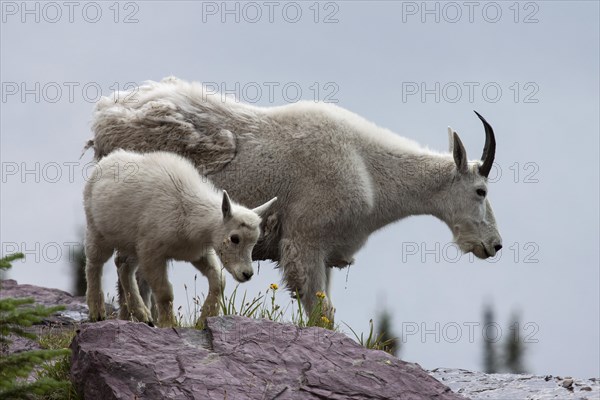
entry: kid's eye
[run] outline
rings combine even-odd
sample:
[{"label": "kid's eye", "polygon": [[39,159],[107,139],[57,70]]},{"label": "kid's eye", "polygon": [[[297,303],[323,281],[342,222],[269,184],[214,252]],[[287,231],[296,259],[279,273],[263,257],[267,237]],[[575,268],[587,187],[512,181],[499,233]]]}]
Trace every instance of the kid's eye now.
[{"label": "kid's eye", "polygon": [[486,196],[486,191],[483,189],[477,189],[476,192],[479,196],[484,197]]},{"label": "kid's eye", "polygon": [[232,235],[230,238],[231,242],[235,244],[239,244],[240,240],[239,236],[237,235]]}]

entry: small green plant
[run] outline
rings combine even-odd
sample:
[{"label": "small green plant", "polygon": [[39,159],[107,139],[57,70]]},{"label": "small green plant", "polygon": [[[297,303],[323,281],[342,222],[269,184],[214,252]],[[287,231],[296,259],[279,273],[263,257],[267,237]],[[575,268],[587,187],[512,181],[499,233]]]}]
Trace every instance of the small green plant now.
[{"label": "small green plant", "polygon": [[197,273],[194,277],[194,294],[191,300],[193,306],[190,305],[190,299],[187,286],[188,285],[184,284],[187,305],[186,306],[186,314],[183,313],[183,306],[179,306],[177,310],[176,321],[176,325],[180,327],[187,327],[194,326],[199,329],[201,329],[204,327],[199,326],[199,318],[201,314],[202,305],[204,301],[197,293],[196,285],[197,281]]},{"label": "small green plant", "polygon": [[[37,373],[46,363],[61,357],[66,357],[70,354],[69,349],[48,349],[29,351],[3,356],[0,360],[0,399],[29,399],[32,395],[45,396],[65,390],[71,383],[66,379],[57,379],[53,377],[41,375]],[[64,309],[64,307],[53,307],[33,306],[34,300],[29,298],[25,299],[4,298],[0,300],[0,344],[3,351],[8,348],[10,342],[8,335],[14,335],[35,340],[37,336],[25,329],[57,311]],[[17,253],[0,258],[0,270],[6,270],[11,268],[11,261],[24,258],[23,254]],[[32,381],[26,380],[31,376],[36,378]]]},{"label": "small green plant", "polygon": [[72,327],[64,328],[52,327],[42,332],[39,336],[37,340],[41,347],[45,349],[61,349],[68,348],[76,334],[76,326],[70,326]]},{"label": "small green plant", "polygon": [[245,290],[241,300],[241,304],[238,306],[236,301],[237,297],[237,293],[239,285],[237,285],[228,299],[225,295],[223,290],[221,294],[221,310],[224,315],[237,315],[252,318],[260,318],[260,309],[264,296],[259,291],[258,296],[247,300],[247,294]]},{"label": "small green plant", "polygon": [[261,318],[265,318],[272,321],[279,321],[283,320],[285,310],[280,307],[276,302],[276,293],[279,288],[277,284],[272,283],[267,291],[271,293],[269,305],[267,308],[264,303],[261,312]]},{"label": "small green plant", "polygon": [[381,350],[385,351],[389,353],[394,340],[393,338],[385,340],[384,338],[384,334],[374,335],[374,326],[372,318],[369,322],[369,335],[365,338],[363,332],[359,336],[348,324],[344,323],[351,331],[355,337],[358,343],[364,347],[370,349]]},{"label": "small green plant", "polygon": [[317,304],[308,316],[308,318],[305,317],[305,310],[303,309],[299,294],[296,291],[297,310],[292,315],[292,322],[301,327],[309,327],[316,326],[331,330],[337,331],[340,329],[334,328],[333,324],[327,316],[324,307],[324,300],[327,295],[323,292],[318,292],[314,295],[317,297]]}]

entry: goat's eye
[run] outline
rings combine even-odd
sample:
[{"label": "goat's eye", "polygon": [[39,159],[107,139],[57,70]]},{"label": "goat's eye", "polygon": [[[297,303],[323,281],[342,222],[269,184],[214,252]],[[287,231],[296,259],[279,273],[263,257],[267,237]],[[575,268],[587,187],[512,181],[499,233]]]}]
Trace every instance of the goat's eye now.
[{"label": "goat's eye", "polygon": [[232,235],[230,238],[231,242],[235,244],[239,244],[240,240],[239,236],[237,235]]},{"label": "goat's eye", "polygon": [[479,196],[484,197],[486,196],[486,191],[483,189],[477,189],[476,192]]}]

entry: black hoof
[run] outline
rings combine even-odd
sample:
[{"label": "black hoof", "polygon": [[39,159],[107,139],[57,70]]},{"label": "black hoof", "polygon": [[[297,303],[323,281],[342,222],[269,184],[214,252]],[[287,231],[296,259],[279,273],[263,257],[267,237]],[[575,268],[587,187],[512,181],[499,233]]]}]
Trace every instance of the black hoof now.
[{"label": "black hoof", "polygon": [[105,317],[99,316],[99,315],[94,318],[90,317],[89,320],[89,322],[99,322],[105,320]]},{"label": "black hoof", "polygon": [[153,322],[152,321],[148,321],[145,323],[149,326],[154,328],[155,326]]}]

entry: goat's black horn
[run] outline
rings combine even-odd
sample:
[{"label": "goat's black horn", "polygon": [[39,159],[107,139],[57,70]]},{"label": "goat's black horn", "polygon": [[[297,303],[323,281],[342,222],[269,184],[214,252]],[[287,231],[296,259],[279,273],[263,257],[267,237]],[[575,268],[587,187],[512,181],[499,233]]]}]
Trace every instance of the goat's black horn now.
[{"label": "goat's black horn", "polygon": [[494,161],[496,148],[496,144],[495,137],[492,126],[476,111],[474,111],[475,113],[482,122],[484,126],[486,137],[485,143],[481,160],[482,160],[483,164],[479,168],[479,172],[483,177],[488,177]]}]

